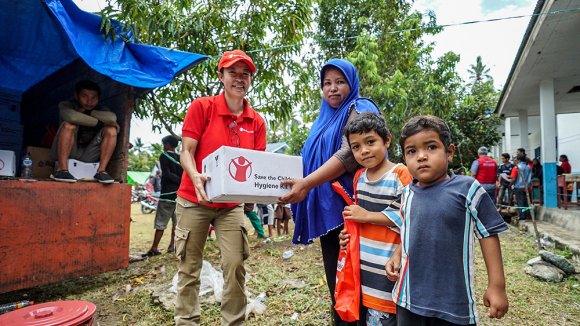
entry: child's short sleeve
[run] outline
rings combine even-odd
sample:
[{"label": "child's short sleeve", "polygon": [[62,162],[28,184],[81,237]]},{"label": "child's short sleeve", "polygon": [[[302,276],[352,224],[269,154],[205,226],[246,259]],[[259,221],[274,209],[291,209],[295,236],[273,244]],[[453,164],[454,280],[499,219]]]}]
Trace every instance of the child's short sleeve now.
[{"label": "child's short sleeve", "polygon": [[474,181],[467,196],[467,204],[471,217],[475,222],[474,232],[476,237],[480,239],[495,235],[503,231],[507,230],[508,226],[498,212],[494,203],[489,195],[476,179]]},{"label": "child's short sleeve", "polygon": [[404,187],[412,181],[412,177],[406,166],[402,165],[397,166],[393,172],[398,177],[396,178],[397,184],[396,194],[397,198],[381,212],[398,227],[396,228],[391,228],[395,231],[398,232],[403,223],[401,215],[401,202],[402,194]]}]

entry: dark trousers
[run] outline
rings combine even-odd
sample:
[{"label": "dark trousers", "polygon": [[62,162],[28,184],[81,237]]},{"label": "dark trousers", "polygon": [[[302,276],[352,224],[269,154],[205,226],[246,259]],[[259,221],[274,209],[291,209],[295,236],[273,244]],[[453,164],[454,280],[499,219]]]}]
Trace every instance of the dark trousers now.
[{"label": "dark trousers", "polygon": [[496,189],[495,187],[490,189],[485,189],[485,190],[490,197],[494,204],[495,206],[496,202]]},{"label": "dark trousers", "polygon": [[525,190],[525,188],[514,188],[515,198],[516,196],[516,202],[518,207],[518,218],[521,219],[526,219],[530,217],[529,209],[527,209],[529,206]]},{"label": "dark trousers", "polygon": [[[511,205],[512,192],[509,186],[504,185],[500,185],[499,191],[497,199],[497,203],[500,205],[507,205],[507,206]],[[507,195],[507,201],[506,198],[506,193]]]},{"label": "dark trousers", "polygon": [[[335,302],[334,295],[336,280],[337,263],[340,249],[339,240],[339,235],[343,227],[340,227],[319,238],[320,239],[324,268],[327,282],[332,302],[332,312],[335,326],[353,326],[357,325],[357,322],[349,322],[343,321],[334,309]],[[360,313],[360,325],[366,325],[366,310],[361,304]]]},{"label": "dark trousers", "polygon": [[[408,310],[397,305],[397,325],[402,326],[453,326],[459,324],[452,323],[442,319],[433,317],[427,317],[416,314]],[[469,325],[475,325],[474,323]]]}]

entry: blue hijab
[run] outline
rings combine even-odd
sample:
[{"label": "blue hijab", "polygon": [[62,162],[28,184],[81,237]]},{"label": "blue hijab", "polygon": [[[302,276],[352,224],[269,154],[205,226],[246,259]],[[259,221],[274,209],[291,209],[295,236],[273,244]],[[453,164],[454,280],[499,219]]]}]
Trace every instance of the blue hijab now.
[{"label": "blue hijab", "polygon": [[[338,108],[332,108],[323,97],[318,117],[312,126],[301,153],[303,160],[303,175],[306,176],[315,171],[333,156],[341,146],[344,127],[348,119],[351,106],[359,112],[371,112],[379,114],[379,110],[373,101],[359,97],[359,80],[356,68],[348,61],[341,59],[331,59],[322,67],[320,75],[322,84],[326,69],[335,68],[342,72],[350,87],[350,92]],[[331,188],[330,181],[310,190],[304,201],[292,206],[294,217],[295,226],[293,242],[306,244],[336,228],[343,224],[342,212],[345,205],[344,200]],[[353,192],[352,176],[346,173],[337,178],[351,196]]]}]

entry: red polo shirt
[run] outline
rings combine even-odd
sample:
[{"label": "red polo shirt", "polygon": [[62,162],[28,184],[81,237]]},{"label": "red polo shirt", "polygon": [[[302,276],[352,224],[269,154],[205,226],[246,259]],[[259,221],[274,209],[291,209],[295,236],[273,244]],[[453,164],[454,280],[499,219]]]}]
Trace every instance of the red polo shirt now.
[{"label": "red polo shirt", "polygon": [[[250,107],[246,99],[244,99],[244,109],[241,115],[237,117],[230,112],[227,105],[224,93],[217,96],[205,97],[195,99],[189,107],[183,125],[182,136],[192,138],[198,141],[195,155],[195,162],[198,171],[202,171],[202,160],[207,156],[222,146],[229,146],[264,151],[266,147],[266,128],[264,119],[254,110]],[[190,201],[199,203],[190,177],[184,171],[177,195]],[[229,208],[235,206],[239,203],[213,203],[205,205],[217,208]]]}]

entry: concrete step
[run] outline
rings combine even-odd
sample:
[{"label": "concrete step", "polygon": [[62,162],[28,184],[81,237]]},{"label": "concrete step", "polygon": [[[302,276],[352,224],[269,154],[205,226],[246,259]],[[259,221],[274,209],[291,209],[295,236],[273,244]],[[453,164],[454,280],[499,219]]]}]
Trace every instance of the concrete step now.
[{"label": "concrete step", "polygon": [[[543,221],[536,221],[540,237],[549,239],[550,241],[554,242],[555,247],[559,249],[570,250],[573,254],[573,260],[580,263],[580,233],[575,230],[571,230],[549,222]],[[526,229],[529,233],[535,237],[535,231],[531,220],[526,220],[524,221],[519,221],[518,227],[521,229]]]}]

